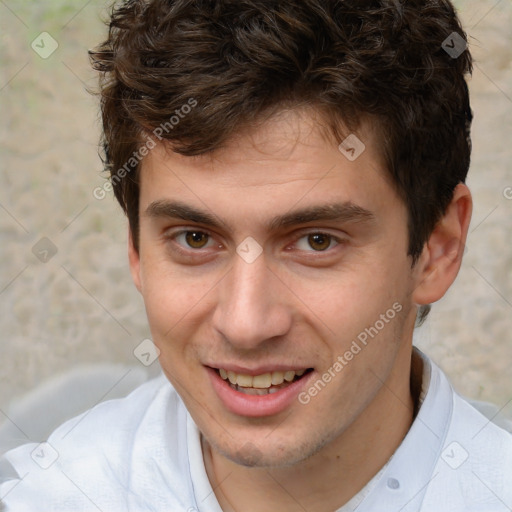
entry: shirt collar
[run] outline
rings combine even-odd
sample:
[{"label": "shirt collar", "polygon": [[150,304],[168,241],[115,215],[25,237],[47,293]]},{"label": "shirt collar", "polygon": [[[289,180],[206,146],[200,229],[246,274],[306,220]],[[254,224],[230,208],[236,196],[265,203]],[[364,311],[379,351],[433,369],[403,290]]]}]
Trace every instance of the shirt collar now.
[{"label": "shirt collar", "polygon": [[418,349],[414,346],[411,369],[411,389],[419,389],[419,397],[417,403],[417,413],[408,433],[389,461],[386,468],[381,474],[371,491],[361,503],[358,512],[367,512],[375,510],[399,510],[403,512],[419,511],[429,483],[437,476],[433,471],[441,452],[450,422],[453,408],[453,391],[447,379],[438,367]]},{"label": "shirt collar", "polygon": [[[410,429],[402,442],[385,466],[371,482],[371,490],[357,507],[358,512],[368,512],[376,510],[396,510],[402,512],[411,512],[420,510],[422,500],[429,484],[436,476],[432,474],[442,449],[450,421],[453,407],[452,389],[447,379],[438,367],[424,354],[413,346],[411,370],[411,388],[413,395],[417,397],[415,411],[415,417]],[[187,434],[191,476],[195,493],[198,512],[222,512],[208,478],[204,465],[199,430],[188,413],[187,415]]]}]

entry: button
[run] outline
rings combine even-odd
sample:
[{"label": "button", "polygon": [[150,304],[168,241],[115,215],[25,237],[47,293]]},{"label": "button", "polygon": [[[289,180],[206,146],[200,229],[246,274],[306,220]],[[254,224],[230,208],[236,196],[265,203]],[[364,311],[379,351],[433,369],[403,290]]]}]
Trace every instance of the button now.
[{"label": "button", "polygon": [[398,480],[394,478],[390,477],[387,481],[387,486],[391,489],[395,490],[399,488],[400,486],[400,484]]}]

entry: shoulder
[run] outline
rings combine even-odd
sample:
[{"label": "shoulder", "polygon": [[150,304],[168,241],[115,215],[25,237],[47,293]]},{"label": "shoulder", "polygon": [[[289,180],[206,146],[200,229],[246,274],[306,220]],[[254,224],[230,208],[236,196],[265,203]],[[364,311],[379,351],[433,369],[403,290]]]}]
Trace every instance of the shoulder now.
[{"label": "shoulder", "polygon": [[[0,483],[0,497],[5,496],[4,501],[8,511],[37,510],[36,503],[54,504],[48,510],[71,510],[84,511],[101,509],[113,511],[130,509],[129,504],[139,510],[147,510],[142,504],[148,491],[146,478],[150,478],[161,460],[173,460],[176,466],[165,468],[178,486],[183,484],[176,475],[183,474],[179,466],[184,459],[180,455],[186,442],[185,430],[186,416],[184,407],[176,392],[165,377],[161,376],[142,385],[125,398],[107,401],[64,423],[54,431],[45,443],[31,443],[7,452],[3,459],[19,477]],[[164,485],[159,491],[161,500],[171,499],[176,490]]]},{"label": "shoulder", "polygon": [[[446,433],[425,499],[423,510],[431,510],[435,506],[455,512],[488,512],[509,511],[512,506],[512,434],[501,428],[482,414],[466,400],[452,390],[452,412]],[[438,500],[442,496],[442,502]]]},{"label": "shoulder", "polygon": [[123,449],[132,442],[134,438],[141,435],[140,427],[143,422],[151,422],[154,417],[163,415],[163,409],[170,407],[177,407],[179,402],[178,396],[165,377],[161,376],[141,385],[133,391],[127,397],[102,402],[78,416],[64,423],[53,432],[48,439],[47,444],[69,456],[77,456],[82,452],[88,454],[99,449],[103,455]]}]

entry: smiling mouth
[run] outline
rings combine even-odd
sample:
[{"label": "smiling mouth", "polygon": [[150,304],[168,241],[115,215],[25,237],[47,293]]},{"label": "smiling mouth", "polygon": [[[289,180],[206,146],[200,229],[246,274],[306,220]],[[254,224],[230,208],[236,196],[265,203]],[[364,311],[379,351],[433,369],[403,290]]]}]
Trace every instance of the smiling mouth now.
[{"label": "smiling mouth", "polygon": [[296,370],[291,370],[283,372],[279,371],[270,372],[253,376],[245,374],[240,374],[222,369],[216,369],[217,374],[228,383],[232,389],[248,395],[266,395],[275,393],[287,387],[298,380],[302,378],[313,370],[312,368]]}]

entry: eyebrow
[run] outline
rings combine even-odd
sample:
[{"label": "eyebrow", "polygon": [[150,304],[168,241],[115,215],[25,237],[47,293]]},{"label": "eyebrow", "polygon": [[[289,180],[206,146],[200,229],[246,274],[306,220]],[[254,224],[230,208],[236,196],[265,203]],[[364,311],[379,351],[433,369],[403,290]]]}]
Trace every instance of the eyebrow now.
[{"label": "eyebrow", "polygon": [[345,202],[309,207],[291,211],[281,216],[275,217],[268,226],[272,229],[276,229],[293,225],[313,222],[318,221],[327,221],[368,223],[373,222],[376,218],[372,212],[350,202]]},{"label": "eyebrow", "polygon": [[166,217],[180,219],[206,225],[217,228],[222,227],[226,227],[223,223],[211,214],[205,211],[198,209],[177,201],[158,200],[151,203],[145,210],[144,215],[153,218]]},{"label": "eyebrow", "polygon": [[[321,221],[334,221],[348,223],[370,223],[376,220],[374,213],[351,202],[344,202],[308,207],[291,211],[285,214],[274,217],[268,224],[269,230],[274,230],[295,225]],[[231,231],[227,225],[215,216],[206,211],[198,209],[177,201],[158,200],[153,202],[146,208],[144,215],[153,218],[165,217],[179,219],[205,225],[214,228],[222,228]]]}]

